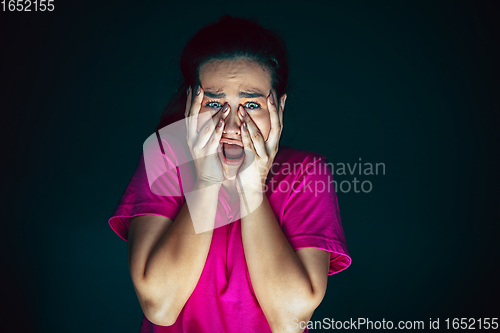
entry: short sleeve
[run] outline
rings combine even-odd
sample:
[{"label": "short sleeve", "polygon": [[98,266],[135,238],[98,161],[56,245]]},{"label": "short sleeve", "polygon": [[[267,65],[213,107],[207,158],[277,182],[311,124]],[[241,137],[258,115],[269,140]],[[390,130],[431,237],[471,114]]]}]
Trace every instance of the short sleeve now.
[{"label": "short sleeve", "polygon": [[109,221],[110,226],[116,234],[126,241],[128,241],[128,234],[130,218],[139,215],[151,214],[164,216],[174,220],[182,206],[184,202],[179,169],[179,164],[172,150],[164,140],[160,149],[160,142],[154,134],[148,138],[144,144],[144,148],[135,171],[129,183],[113,213]]},{"label": "short sleeve", "polygon": [[293,180],[290,193],[285,206],[282,224],[283,231],[294,250],[302,248],[316,248],[331,252],[330,259],[329,275],[335,274],[349,267],[351,262],[341,221],[337,198],[332,173],[324,157],[318,154],[321,158],[307,158]]}]

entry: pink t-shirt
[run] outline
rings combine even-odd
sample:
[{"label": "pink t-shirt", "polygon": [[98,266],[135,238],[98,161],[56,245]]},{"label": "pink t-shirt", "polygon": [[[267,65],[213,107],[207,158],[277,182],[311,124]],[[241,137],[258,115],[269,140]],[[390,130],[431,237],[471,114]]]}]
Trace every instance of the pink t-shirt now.
[{"label": "pink t-shirt", "polygon": [[[272,332],[254,293],[245,259],[241,235],[241,221],[239,217],[239,201],[230,202],[227,192],[221,186],[217,210],[216,225],[222,225],[214,229],[212,241],[205,265],[197,285],[175,322],[172,326],[159,326],[152,323],[144,316],[140,330],[141,333],[160,332],[250,332],[261,333]],[[267,181],[267,196],[274,213],[286,237],[294,250],[302,248],[316,248],[331,252],[329,275],[337,273],[347,268],[351,262],[341,222],[337,199],[334,189],[332,174],[323,156],[317,153],[308,151],[299,151],[289,147],[280,147]],[[160,153],[170,167],[171,172],[167,172],[150,186],[148,182],[144,155],[152,152],[143,152],[136,170],[118,205],[109,220],[109,225],[121,238],[127,241],[130,218],[138,215],[151,214],[166,216],[174,221],[185,200],[183,194],[195,178],[195,168],[192,161],[176,167],[189,159],[185,150],[173,148],[175,139],[167,140],[161,136],[162,148]],[[163,191],[173,195],[157,195]]]}]

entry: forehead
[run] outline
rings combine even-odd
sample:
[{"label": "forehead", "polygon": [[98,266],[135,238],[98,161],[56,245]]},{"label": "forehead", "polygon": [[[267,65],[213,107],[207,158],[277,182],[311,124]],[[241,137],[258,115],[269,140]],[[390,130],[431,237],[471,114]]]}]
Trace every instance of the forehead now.
[{"label": "forehead", "polygon": [[268,70],[264,67],[254,61],[239,58],[235,60],[212,60],[205,63],[199,68],[199,76],[201,84],[204,89],[215,93],[224,91],[228,92],[237,90],[241,91],[246,90],[260,90],[264,93],[270,91],[271,87],[271,78]]}]

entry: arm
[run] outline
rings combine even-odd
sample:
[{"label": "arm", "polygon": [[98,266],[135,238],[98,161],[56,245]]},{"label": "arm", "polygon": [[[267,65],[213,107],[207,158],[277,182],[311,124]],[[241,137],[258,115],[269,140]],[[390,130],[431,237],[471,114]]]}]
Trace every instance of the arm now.
[{"label": "arm", "polygon": [[265,181],[277,152],[282,126],[282,118],[286,95],[282,96],[278,108],[274,102],[275,91],[270,92],[267,105],[270,115],[271,127],[267,138],[265,138],[250,116],[245,113],[243,108],[239,109],[239,115],[242,122],[241,131],[246,156],[244,164],[237,177],[237,186],[242,209],[242,240],[251,282],[258,300],[273,332],[293,332],[292,319],[296,318],[300,321],[308,321],[325,295],[329,268],[329,252],[312,248],[302,249],[294,251],[282,231],[275,217],[265,192]]},{"label": "arm", "polygon": [[330,253],[326,251],[312,248],[299,249],[295,252],[284,235],[274,215],[266,195],[265,194],[262,203],[257,210],[242,218],[242,240],[250,277],[254,291],[273,332],[293,332],[292,318],[296,318],[300,321],[309,321],[316,307],[321,303],[326,291],[330,257]]},{"label": "arm", "polygon": [[185,202],[174,222],[163,216],[151,215],[143,215],[131,218],[130,223],[128,247],[129,267],[133,284],[141,306],[146,317],[154,324],[164,326],[169,326],[176,322],[177,317],[195,288],[204,267],[210,246],[213,232],[213,226],[207,232],[196,234],[191,218],[204,219],[213,225],[215,217],[220,186],[208,186],[192,194],[193,204],[188,208]]},{"label": "arm", "polygon": [[[166,218],[146,216],[131,219],[129,230],[129,265],[133,283],[140,303],[146,317],[156,325],[167,326],[174,324],[178,316],[197,284],[203,270],[211,243],[217,208],[218,194],[224,178],[223,169],[217,157],[217,150],[222,132],[224,120],[228,113],[228,105],[214,115],[198,130],[198,118],[203,98],[202,88],[198,86],[193,97],[193,90],[189,88],[185,113],[187,129],[187,142],[196,166],[197,179],[193,190],[187,195],[186,200],[174,222]],[[142,223],[136,223],[138,219],[146,220]]]}]

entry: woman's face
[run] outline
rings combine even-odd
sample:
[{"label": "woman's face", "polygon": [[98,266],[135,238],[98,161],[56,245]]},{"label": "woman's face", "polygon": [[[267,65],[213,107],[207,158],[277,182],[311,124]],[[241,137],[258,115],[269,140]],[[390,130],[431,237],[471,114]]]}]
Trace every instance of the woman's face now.
[{"label": "woman's face", "polygon": [[[224,145],[224,139],[231,139],[241,142],[241,121],[238,115],[238,107],[243,107],[262,134],[264,141],[268,139],[271,125],[267,99],[272,90],[270,73],[266,68],[255,62],[244,58],[240,58],[233,60],[211,60],[202,65],[199,70],[199,79],[204,92],[202,104],[198,121],[198,132],[205,123],[210,120],[211,116],[221,109],[226,102],[230,105],[230,111],[225,120],[221,143],[221,150],[218,155],[228,169],[237,169],[242,162],[243,150],[236,145]],[[285,95],[280,99],[280,107],[284,107]]]},{"label": "woman's face", "polygon": [[237,114],[238,108],[240,104],[251,117],[267,141],[270,129],[270,118],[267,103],[267,98],[271,91],[271,77],[267,70],[258,63],[242,58],[235,60],[215,60],[209,61],[202,65],[199,70],[199,75],[201,86],[204,91],[204,95],[198,125],[198,130],[200,130],[204,123],[226,103],[230,105],[230,112],[225,121],[225,125],[222,137],[233,139],[241,141],[241,122]]}]

